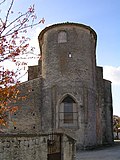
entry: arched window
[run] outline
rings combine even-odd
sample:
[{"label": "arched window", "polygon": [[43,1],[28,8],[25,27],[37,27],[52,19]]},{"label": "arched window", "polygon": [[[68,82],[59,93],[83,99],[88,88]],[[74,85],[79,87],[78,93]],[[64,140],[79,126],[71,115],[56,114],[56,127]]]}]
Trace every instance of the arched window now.
[{"label": "arched window", "polygon": [[66,96],[63,100],[60,105],[59,112],[59,125],[62,127],[64,127],[77,126],[77,105],[73,98],[72,97],[68,95],[69,96]]},{"label": "arched window", "polygon": [[67,42],[67,33],[64,31],[62,31],[58,33],[58,43],[63,43]]}]

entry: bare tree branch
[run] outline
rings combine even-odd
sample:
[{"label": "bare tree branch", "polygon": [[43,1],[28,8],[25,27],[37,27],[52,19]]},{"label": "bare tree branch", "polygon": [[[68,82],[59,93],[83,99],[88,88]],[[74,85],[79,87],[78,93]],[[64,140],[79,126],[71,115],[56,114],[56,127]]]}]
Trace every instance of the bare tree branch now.
[{"label": "bare tree branch", "polygon": [[0,5],[6,1],[7,0],[2,0],[4,1],[0,2]]},{"label": "bare tree branch", "polygon": [[12,0],[12,1],[8,10],[6,17],[5,24],[5,28],[8,20],[8,17],[9,15],[14,2],[14,0]]},{"label": "bare tree branch", "polygon": [[[13,104],[11,106],[10,102],[15,101],[19,98],[18,90],[19,89],[15,87],[20,83],[21,76],[22,77],[27,73],[26,70],[27,63],[23,60],[22,61],[22,57],[26,57],[29,58],[28,52],[29,48],[29,42],[30,38],[26,37],[28,27],[29,28],[31,28],[41,23],[45,23],[43,18],[42,20],[37,22],[35,21],[36,17],[34,7],[34,5],[30,6],[26,12],[18,14],[13,16],[12,20],[11,21],[10,15],[13,13],[12,8],[14,4],[15,0],[0,0],[0,5],[4,3],[5,2],[9,2],[9,5],[5,17],[0,17],[0,126],[3,125],[7,125],[8,117],[8,112],[14,112],[17,110],[16,106],[12,106]],[[8,66],[8,70],[5,66],[4,63],[5,61],[5,64],[10,61],[12,62],[17,66],[11,70]],[[34,51],[32,47],[30,51]],[[23,71],[24,69],[24,74],[20,71]],[[40,57],[36,55],[36,58]],[[34,58],[33,55],[32,58]],[[20,97],[23,98],[25,97]]]}]

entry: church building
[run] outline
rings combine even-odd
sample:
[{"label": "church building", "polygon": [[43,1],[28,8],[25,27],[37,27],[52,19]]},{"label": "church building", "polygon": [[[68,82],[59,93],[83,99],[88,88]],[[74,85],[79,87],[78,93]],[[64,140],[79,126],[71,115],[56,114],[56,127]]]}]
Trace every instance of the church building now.
[{"label": "church building", "polygon": [[49,26],[42,30],[38,37],[40,48],[41,58],[36,66],[29,66],[28,71],[28,82],[23,82],[20,86],[20,94],[27,97],[25,100],[17,102],[20,108],[12,117],[16,123],[10,123],[10,127],[7,132],[17,134],[40,134],[63,133],[68,135],[76,140],[76,145],[77,149],[82,148],[90,148],[98,145],[109,144],[113,143],[112,120],[112,103],[111,82],[107,80],[103,79],[103,68],[96,65],[96,50],[97,36],[95,31],[90,27],[82,24],[74,23],[62,23]]}]

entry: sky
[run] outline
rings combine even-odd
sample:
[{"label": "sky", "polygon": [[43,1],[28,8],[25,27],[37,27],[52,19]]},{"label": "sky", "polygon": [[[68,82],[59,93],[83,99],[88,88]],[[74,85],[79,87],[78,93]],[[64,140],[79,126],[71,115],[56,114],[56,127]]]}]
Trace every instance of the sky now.
[{"label": "sky", "polygon": [[[113,106],[113,113],[116,115],[120,116],[120,0],[15,0],[13,11],[17,13],[19,11],[24,12],[28,9],[30,5],[35,4],[35,9],[38,20],[44,17],[45,21],[45,23],[38,26],[29,32],[29,36],[31,37],[31,44],[35,46],[37,48],[38,46],[37,37],[41,30],[50,25],[62,22],[75,22],[84,24],[89,26],[95,30],[97,34],[97,47],[96,51],[97,65],[99,66],[103,66],[103,68],[104,78],[110,80],[112,83]],[[10,3],[10,0],[7,0],[6,6],[3,7],[5,8],[4,13],[6,9]],[[33,63],[29,61],[29,66]],[[39,49],[36,49],[36,52],[39,52]]]}]

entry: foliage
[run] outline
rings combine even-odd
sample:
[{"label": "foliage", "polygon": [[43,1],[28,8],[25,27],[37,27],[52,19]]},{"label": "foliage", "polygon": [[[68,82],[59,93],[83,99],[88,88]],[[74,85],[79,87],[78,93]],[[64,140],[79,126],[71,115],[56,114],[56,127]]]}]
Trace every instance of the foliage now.
[{"label": "foliage", "polygon": [[[23,55],[25,55],[28,49],[29,45],[29,38],[25,36],[27,33],[28,28],[31,28],[41,23],[44,23],[44,19],[43,19],[38,22],[37,23],[35,12],[34,5],[29,7],[27,11],[24,13],[18,12],[18,14],[14,13],[12,10],[15,0],[8,1],[10,1],[8,9],[6,14],[5,17],[0,17],[0,125],[6,125],[7,123],[7,119],[9,112],[15,112],[18,108],[18,106],[11,106],[10,104],[12,100],[17,100],[19,91],[17,87],[19,84],[19,79],[21,72],[20,73],[21,69],[20,66],[22,65],[26,65],[26,63],[19,60]],[[12,70],[4,68],[4,64],[9,62],[9,61],[14,63],[16,66],[17,70]],[[1,8],[4,3],[8,0],[0,0],[0,6]],[[33,51],[33,48],[31,48],[31,51]]]},{"label": "foliage", "polygon": [[117,138],[116,136],[117,140],[119,138],[118,134],[120,131],[120,117],[119,116],[115,116],[114,114],[113,119],[113,128],[114,132],[118,133],[117,134]]}]

